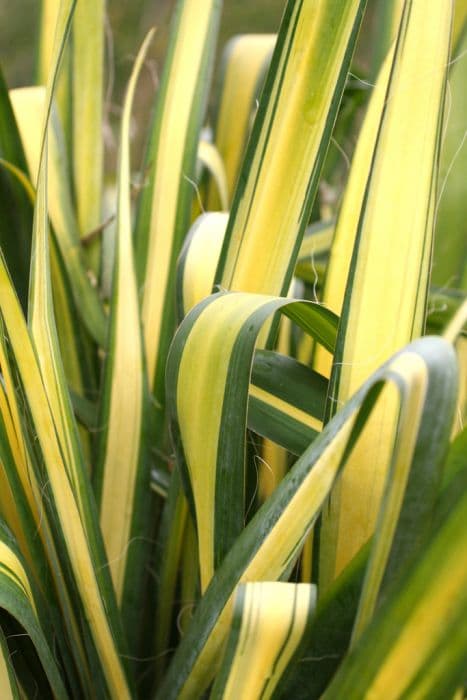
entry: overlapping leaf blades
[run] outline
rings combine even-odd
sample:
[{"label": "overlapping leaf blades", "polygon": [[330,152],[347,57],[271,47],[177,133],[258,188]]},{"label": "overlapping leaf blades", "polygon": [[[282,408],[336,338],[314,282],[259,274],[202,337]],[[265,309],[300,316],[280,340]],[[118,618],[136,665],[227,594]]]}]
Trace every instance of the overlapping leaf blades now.
[{"label": "overlapping leaf blades", "polygon": [[[274,36],[237,39],[228,59],[214,143],[199,140],[221,2],[179,0],[160,90],[133,242],[130,189],[130,106],[147,41],[136,62],[123,110],[118,178],[114,257],[101,258],[102,164],[101,144],[103,4],[82,0],[63,77],[57,76],[74,2],[44,1],[40,74],[47,87],[12,94],[35,194],[30,185],[7,93],[0,85],[0,106],[8,127],[0,136],[9,185],[17,203],[24,202],[12,186],[11,174],[35,203],[28,328],[6,267],[11,264],[16,282],[30,260],[23,250],[0,259],[0,367],[0,509],[12,535],[2,525],[0,555],[0,683],[5,698],[34,694],[62,696],[199,698],[213,681],[211,697],[361,697],[374,694],[450,697],[462,682],[461,662],[467,648],[463,523],[465,516],[465,430],[454,443],[443,474],[457,396],[456,360],[449,343],[430,337],[406,347],[375,372],[352,398],[365,376],[358,374],[337,397],[332,394],[355,369],[355,343],[386,357],[422,331],[444,85],[448,59],[450,2],[443,0],[428,12],[421,0],[384,3],[393,21],[383,28],[385,52],[403,10],[398,41],[386,59],[360,138],[330,257],[323,299],[340,314],[345,280],[350,270],[330,391],[328,378],[337,335],[337,317],[322,305],[271,295],[303,292],[317,301],[335,223],[308,221],[365,5],[357,0],[289,0],[255,121],[256,102],[269,62]],[[390,402],[393,428],[381,468],[381,498],[367,531],[336,565],[339,535],[363,494],[352,488],[348,508],[335,509],[356,453],[374,434],[373,415]],[[400,243],[402,263],[394,251],[389,258],[408,277],[393,294],[394,308],[408,308],[408,320],[391,347],[383,347],[372,316],[362,311],[354,334],[351,309],[363,307],[390,268],[385,241]],[[321,513],[325,517],[320,539],[318,605],[315,612],[315,586],[280,582],[310,577],[311,557],[298,564],[303,542]],[[175,276],[176,257],[189,227],[190,212],[201,209],[204,195],[209,205],[221,201],[223,213],[204,214],[189,233]],[[460,306],[445,334],[461,357],[466,304]],[[166,368],[174,458],[165,433],[165,359],[178,312],[180,323]],[[258,460],[262,481],[279,454],[271,484],[299,457],[279,487],[256,488]],[[197,182],[196,157],[212,172],[217,187]],[[385,252],[384,267],[366,254],[372,245]],[[33,103],[44,116],[45,128],[24,111]],[[298,257],[301,283],[288,287]],[[150,509],[149,468],[158,487]],[[326,426],[334,397],[344,404]],[[288,317],[275,345],[278,312]],[[321,219],[335,215],[322,195]],[[403,245],[414,247],[413,275]],[[82,251],[79,238],[91,232],[92,244]],[[88,18],[93,17],[90,51],[86,51]],[[314,342],[314,370],[292,358],[309,361]],[[456,47],[463,38],[456,12]],[[426,49],[420,61],[414,48],[420,41]],[[239,163],[253,122],[243,168]],[[409,237],[402,230],[411,216],[413,225]],[[149,410],[149,389],[153,391],[155,414]],[[401,188],[399,215],[392,205]],[[229,131],[233,103],[239,111]],[[156,524],[159,546],[151,548]],[[209,297],[215,281],[222,291]],[[303,344],[303,331],[315,340]],[[233,195],[232,214],[224,212]]]}]

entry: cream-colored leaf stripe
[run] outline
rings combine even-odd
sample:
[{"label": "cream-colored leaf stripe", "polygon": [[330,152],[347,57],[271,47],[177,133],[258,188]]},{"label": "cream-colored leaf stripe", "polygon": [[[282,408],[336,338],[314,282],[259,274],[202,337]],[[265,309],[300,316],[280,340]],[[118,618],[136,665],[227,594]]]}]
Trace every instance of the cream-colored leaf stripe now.
[{"label": "cream-colored leaf stripe", "polygon": [[295,421],[304,425],[317,432],[321,431],[323,426],[323,422],[310,414],[296,407],[292,404],[271,393],[259,387],[254,384],[250,384],[249,395],[253,398],[284,414]]}]

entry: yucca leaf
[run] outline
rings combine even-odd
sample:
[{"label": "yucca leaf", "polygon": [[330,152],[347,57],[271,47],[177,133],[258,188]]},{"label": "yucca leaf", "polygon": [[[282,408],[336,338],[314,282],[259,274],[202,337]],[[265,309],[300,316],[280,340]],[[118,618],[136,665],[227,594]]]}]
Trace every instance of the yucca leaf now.
[{"label": "yucca leaf", "polygon": [[[223,212],[209,212],[203,214],[196,219],[188,233],[178,261],[177,274],[177,307],[180,320],[198,303],[211,293],[228,222],[228,214]],[[334,227],[332,223],[320,223],[307,227],[299,253],[299,263],[305,264],[306,261],[329,250],[334,232]]]},{"label": "yucca leaf", "polygon": [[38,84],[46,84],[48,78],[53,57],[55,33],[60,7],[60,0],[42,0],[41,5],[41,28],[39,40],[38,62],[37,69]]},{"label": "yucca leaf", "polygon": [[[71,588],[74,605],[82,606],[84,619],[89,620],[89,654],[93,643],[100,658],[108,686],[125,697],[127,693],[127,686],[117,653],[114,634],[119,637],[118,622],[112,596],[109,577],[89,487],[85,478],[83,466],[78,462],[78,472],[72,473],[71,465],[65,460],[57,434],[57,429],[68,431],[68,427],[56,423],[50,411],[49,400],[45,391],[41,374],[20,306],[8,277],[3,259],[0,259],[0,308],[31,416],[37,441],[35,449],[39,448],[46,471],[46,476],[41,471],[41,465],[35,478],[42,488],[47,488],[48,498],[43,500],[43,518],[47,518],[53,539],[48,548],[58,588],[64,587],[64,573],[70,567],[73,572],[74,583],[66,577],[65,581]],[[73,646],[73,653],[78,655],[79,664],[83,663],[80,653],[80,643],[77,639]],[[70,633],[76,632],[76,623],[66,617],[66,623],[70,625]],[[53,556],[53,546],[58,550],[64,569]],[[93,681],[96,685],[101,682],[94,672]],[[66,408],[66,394],[60,394]],[[72,437],[68,432],[62,438]],[[83,667],[83,679],[87,675]],[[70,453],[64,452],[69,459]]]},{"label": "yucca leaf", "polygon": [[463,429],[465,418],[467,414],[467,312],[467,298],[456,312],[445,329],[443,334],[444,338],[453,344],[456,350],[459,364],[459,371],[460,377],[459,384],[458,405],[456,419],[453,429],[454,436],[458,432]]},{"label": "yucca leaf", "polygon": [[[196,520],[199,542],[201,583],[203,591],[209,582],[215,569],[220,563],[244,525],[244,471],[246,408],[249,384],[249,368],[254,347],[263,323],[275,312],[281,310],[331,349],[336,330],[336,319],[333,314],[322,307],[286,299],[237,293],[210,296],[193,309],[179,329],[172,347],[167,370],[167,390],[171,403],[172,419],[175,441],[182,451],[178,458],[182,465],[186,457],[185,483]],[[194,420],[192,409],[202,392],[209,387],[206,399],[197,409]],[[183,443],[182,448],[178,434],[178,429]]]},{"label": "yucca leaf", "polygon": [[171,476],[165,507],[163,511],[159,534],[159,564],[157,588],[157,624],[155,632],[155,668],[156,678],[160,679],[168,661],[166,651],[170,642],[171,624],[175,610],[175,594],[178,571],[182,554],[183,538],[185,532],[188,513],[187,500],[182,490],[179,471],[175,470]]},{"label": "yucca leaf", "polygon": [[5,388],[0,390],[0,458],[2,466],[2,479],[1,508],[2,516],[13,533],[41,591],[49,600],[53,600],[53,593],[47,585],[48,579],[48,566],[44,543],[46,527],[40,529],[43,537],[36,536],[41,522],[41,510],[39,488],[30,468],[31,456],[21,431],[23,426],[13,390],[5,338],[3,334],[0,346],[0,357]]},{"label": "yucca leaf", "polygon": [[13,176],[22,187],[28,199],[30,204],[34,204],[35,198],[35,191],[29,178],[27,174],[22,170],[10,162],[0,157],[0,165]]},{"label": "yucca leaf", "polygon": [[[2,168],[0,172],[0,243],[24,309],[26,309],[30,259],[30,253],[32,222],[32,206],[28,196],[19,182]],[[3,165],[9,164],[13,168],[17,168],[20,173],[25,173],[27,169],[26,162],[21,141],[3,75],[0,69],[0,158]]]},{"label": "yucca leaf", "polygon": [[[93,371],[87,358],[88,338],[83,332],[61,258],[54,240],[51,240],[51,260],[54,300],[57,322],[57,327],[67,379],[76,391],[84,392],[84,385],[89,391],[94,387]],[[45,90],[39,89],[13,91],[12,96],[16,106],[16,112],[21,115],[19,121],[23,126],[23,135],[28,116],[35,116],[34,128],[29,133],[33,138],[25,137],[27,148],[36,148],[34,152],[28,151],[28,156],[38,162],[40,142],[40,117],[44,108]],[[62,207],[65,217],[61,216],[57,207],[52,207],[56,214],[54,220],[60,230],[68,230],[69,225],[73,228],[70,199],[67,195],[67,189],[61,184],[62,195],[56,199],[67,204]],[[5,163],[21,184],[29,200],[35,203],[35,192],[26,174],[28,169],[24,160],[23,170],[16,170],[12,164]],[[4,248],[9,268],[19,294],[21,290],[21,285],[29,279],[29,270],[22,283],[14,274],[16,266],[10,269],[12,262],[7,244]],[[55,184],[63,183],[66,176],[61,167],[61,160],[55,156],[53,172],[59,171],[60,178],[55,178]],[[29,248],[32,232],[32,217],[27,234]],[[21,251],[21,242],[16,242],[17,231],[13,230],[15,237],[14,247]],[[40,102],[38,113],[34,113],[36,97]],[[29,164],[33,172],[37,172],[37,162]],[[81,275],[84,287],[89,286],[89,281]],[[51,148],[52,153],[57,157],[57,149]],[[26,311],[26,299],[22,306]],[[98,305],[100,301],[93,295]]]},{"label": "yucca leaf", "polygon": [[[321,429],[324,410],[327,382],[307,368],[284,356],[267,351],[256,351],[254,359],[249,394],[248,427],[275,440],[298,454],[304,450]],[[186,512],[186,500],[180,489],[178,470],[172,477],[168,497],[168,504],[164,514],[161,529],[161,546],[164,551],[159,576],[158,590],[159,594],[156,654],[162,655],[157,659],[158,668],[163,668],[167,661],[163,653],[169,642],[169,623],[173,613],[173,598],[178,564],[180,557]]]},{"label": "yucca leaf", "polygon": [[[33,591],[33,586],[28,576],[27,568],[11,535],[1,522],[0,527],[0,608],[6,611],[19,623],[31,640],[37,653],[55,698],[68,698],[59,668],[53,654],[53,649],[43,632],[38,614],[37,604]],[[14,654],[11,661],[8,657],[8,664],[14,663]],[[8,697],[7,693],[1,697]],[[15,697],[14,690],[11,696]]]},{"label": "yucca leaf", "polygon": [[[258,471],[258,483],[257,488],[258,502],[260,503],[267,499],[277,485],[284,477],[289,465],[289,456],[286,449],[275,437],[271,440],[268,436],[264,436],[260,444],[260,454],[253,456],[253,463]],[[314,409],[306,415],[300,413],[300,408],[304,406],[300,398],[296,407],[299,408],[299,413],[295,414],[293,403],[286,403],[292,396],[286,396],[284,390],[284,383],[279,380],[277,390],[273,389],[274,396],[267,396],[268,386],[264,387],[256,386],[256,390],[260,393],[258,405],[264,410],[268,403],[277,425],[287,423],[286,413],[292,419],[291,424],[297,429],[296,419],[312,429],[321,429],[322,425],[313,413],[320,413]],[[279,355],[288,356],[292,351],[293,325],[289,318],[281,317],[278,322],[278,334],[275,346]],[[287,296],[291,299],[301,294],[293,283]],[[270,372],[273,366],[272,362],[267,369],[267,375],[269,379],[278,377]],[[326,405],[319,398],[319,389],[316,398],[317,407]],[[298,390],[297,395],[303,398],[303,391],[296,386]],[[250,383],[250,399],[252,399],[252,393],[253,383]],[[293,378],[298,379],[290,366]],[[314,379],[307,378],[312,383]],[[250,407],[255,402],[251,400]],[[249,410],[249,422],[251,414]]]},{"label": "yucca leaf", "polygon": [[[352,637],[352,644],[356,641],[386,595],[388,590],[414,556],[421,551],[431,530],[434,513],[442,478],[442,468],[448,447],[454,413],[450,397],[443,397],[436,385],[445,381],[444,372],[427,374],[424,363],[415,364],[415,358],[404,358],[404,364],[397,368],[401,383],[400,392],[407,393],[398,420],[413,425],[414,429],[405,442],[400,439],[398,449],[394,450],[378,517],[370,556]],[[439,393],[440,403],[423,408],[426,396]],[[436,419],[440,411],[444,412],[446,419],[443,426]],[[421,423],[422,410],[428,418],[425,430]],[[415,438],[418,444],[414,449]]]},{"label": "yucca leaf", "polygon": [[[101,218],[103,175],[103,105],[105,0],[81,0],[77,5],[73,23],[73,63],[72,78],[73,170],[78,224],[81,237],[97,228],[102,222]],[[99,251],[98,240],[96,238],[88,252],[88,258],[96,275],[99,271]]]},{"label": "yucca leaf", "polygon": [[322,697],[327,700],[345,698],[377,697],[382,694],[389,700],[404,697],[423,697],[435,700],[454,696],[455,689],[465,681],[465,660],[467,651],[467,570],[465,563],[467,536],[465,525],[467,514],[467,491],[456,493],[442,525],[434,534],[430,543],[420,555],[380,609],[373,622],[354,649],[344,661],[330,686]]},{"label": "yucca leaf", "polygon": [[342,659],[348,650],[369,553],[369,542],[360,551],[332,584],[325,596],[319,599],[315,614],[294,656],[277,688],[277,698],[294,698],[294,700],[318,700],[331,680]]},{"label": "yucca leaf", "polygon": [[[50,219],[63,260],[66,267],[75,304],[80,313],[82,322],[98,344],[104,347],[107,321],[96,287],[92,284],[87,273],[84,253],[81,247],[78,229],[73,207],[72,196],[69,184],[70,180],[64,139],[58,116],[52,107],[51,127],[49,133],[49,174],[48,183],[49,193],[48,204]],[[13,89],[10,94],[33,182],[37,182],[42,136],[42,120],[47,109],[46,90],[42,87]]]},{"label": "yucca leaf", "polygon": [[[325,0],[320,3],[290,0],[286,8],[273,57],[243,165],[244,171],[236,191],[216,278],[225,289],[274,294],[287,294],[304,231],[308,221],[321,169],[336,116],[365,3],[357,0]],[[284,172],[288,172],[287,183],[284,182]]]},{"label": "yucca leaf", "polygon": [[[279,697],[292,697],[296,700],[314,700],[320,698],[336,671],[349,648],[364,577],[372,544],[371,539],[360,551],[333,583],[326,594],[319,601],[316,616],[281,684],[278,693]],[[444,468],[444,477],[434,516],[431,523],[431,534],[439,531],[438,523],[443,521],[452,506],[454,494],[463,493],[467,486],[467,429],[451,444]],[[401,535],[409,533],[402,519],[397,526]],[[429,473],[431,466],[428,459],[427,465]]]},{"label": "yucca leaf", "polygon": [[[322,301],[337,314],[341,314],[349,271],[359,223],[360,212],[362,208],[381,119],[385,105],[388,85],[394,53],[394,46],[386,58],[371,97],[363,125],[360,132],[342,204],[340,209],[330,252],[330,257],[326,270]],[[313,359],[313,366],[315,370],[329,377],[331,373],[332,363],[332,356],[321,347],[317,347]]]},{"label": "yucca leaf", "polygon": [[[77,393],[83,398],[96,392],[97,374],[93,352],[94,347],[90,338],[81,323],[81,316],[76,307],[68,276],[59,250],[55,239],[51,235],[50,242],[50,259],[53,301],[60,349],[67,382],[70,389]],[[81,430],[83,445],[89,447],[89,433],[86,437]]]},{"label": "yucca leaf", "polygon": [[[224,638],[232,613],[232,594],[238,582],[278,580],[287,573],[299,554],[300,547],[324,505],[339,473],[343,470],[366,424],[385,382],[404,385],[407,380],[406,367],[417,357],[425,365],[428,375],[439,378],[430,383],[430,393],[425,396],[420,424],[419,434],[423,436],[433,425],[433,407],[441,400],[450,406],[449,414],[443,422],[442,414],[436,414],[436,421],[448,427],[456,396],[456,366],[454,353],[450,345],[441,339],[427,338],[413,343],[376,372],[360,390],[329,423],[299,459],[288,474],[240,535],[215,574],[209,587],[200,601],[191,624],[179,646],[158,695],[161,698],[184,698],[199,695],[215,673],[215,660],[217,651]],[[412,432],[412,425],[400,422],[394,448],[396,452]],[[199,306],[186,318],[185,327],[191,322],[195,323],[194,315],[202,316],[201,307],[209,308],[209,301]],[[174,342],[173,353],[177,353],[177,345],[184,334],[179,332]],[[184,441],[186,455],[192,447],[190,440]],[[211,356],[209,345],[205,342],[203,348],[205,355]],[[403,406],[408,396],[402,390],[401,401]],[[214,395],[214,388],[210,378],[210,387]],[[206,436],[206,422],[202,436]],[[247,375],[248,367],[242,369]],[[407,457],[411,463],[413,455]],[[442,452],[443,446],[437,447]]]},{"label": "yucca leaf", "polygon": [[456,55],[460,52],[458,50],[462,35],[465,30],[466,23],[467,19],[467,6],[464,2],[460,1],[455,3],[455,9],[453,23],[453,48]]},{"label": "yucca leaf", "polygon": [[238,698],[271,698],[284,670],[306,630],[313,613],[316,602],[316,587],[310,584],[270,583],[244,583],[238,587],[235,599],[230,632],[223,658],[222,665],[210,696],[212,700],[234,700]]},{"label": "yucca leaf", "polygon": [[222,0],[178,0],[166,59],[159,89],[147,158],[149,181],[141,197],[136,228],[137,272],[142,294],[142,316],[149,383],[158,404],[164,406],[164,372],[166,356],[175,325],[174,290],[176,261],[185,235],[189,227],[194,176],[199,135],[205,104]]},{"label": "yucca leaf", "polygon": [[[48,560],[47,547],[51,558],[56,558],[56,553],[53,549],[49,527],[42,515],[42,500],[43,495],[31,466],[32,453],[21,431],[24,423],[20,420],[16,400],[17,385],[12,385],[4,332],[2,333],[1,352],[1,363],[5,389],[0,392],[0,458],[2,466],[1,479],[1,513],[12,531],[29,568],[31,580],[35,585],[37,606],[43,628],[47,633],[48,640],[54,638],[62,650],[62,659],[70,685],[78,690],[81,686],[77,676],[77,669],[67,650],[66,635],[66,626],[58,611],[59,604],[55,587],[51,583],[51,573]],[[65,612],[69,602],[62,596]],[[78,647],[75,652],[78,656],[83,653]]]},{"label": "yucca leaf", "polygon": [[[422,333],[427,293],[436,191],[436,176],[444,103],[446,72],[449,50],[452,3],[448,0],[440,1],[427,14],[425,2],[418,0],[407,0],[400,26],[386,99],[361,211],[340,324],[339,337],[331,379],[328,406],[329,415],[359,387],[374,367],[391,353]],[[372,428],[356,450],[324,517],[320,544],[322,576],[320,582],[323,587],[340,571],[372,533],[387,472],[398,407],[389,396],[372,417]],[[425,48],[421,62],[419,47],[422,42]]]},{"label": "yucca leaf", "polygon": [[[56,40],[63,32],[61,12],[61,0],[41,0],[39,40],[36,69],[36,84],[44,86],[48,83],[51,73],[55,70],[56,56],[54,52],[57,46]],[[68,46],[64,46],[61,61],[61,68],[57,78],[56,86],[54,92],[58,111],[62,125],[65,138],[67,155],[71,155],[71,94],[71,82],[70,78],[71,68],[71,52]]]},{"label": "yucca leaf", "polygon": [[[234,37],[227,43],[223,55],[223,64],[222,85],[217,112],[215,131],[215,142],[225,166],[227,185],[228,201],[231,201],[238,176],[242,158],[250,128],[250,124],[255,107],[254,101],[257,96],[259,78],[269,63],[276,40],[276,36],[271,34],[247,34]],[[217,209],[215,193],[211,185],[208,195],[208,209]],[[235,119],[231,120],[234,113]]]},{"label": "yucca leaf", "polygon": [[127,630],[136,634],[140,626],[139,614],[142,582],[146,575],[144,559],[149,537],[149,464],[146,441],[148,424],[149,394],[146,382],[145,365],[134,260],[131,225],[130,175],[130,128],[131,112],[136,83],[154,32],[150,32],[143,43],[135,63],[126,94],[121,126],[116,229],[116,249],[112,296],[110,302],[110,332],[99,421],[102,428],[99,438],[99,456],[94,477],[95,492],[100,512],[100,522],[118,601]]}]

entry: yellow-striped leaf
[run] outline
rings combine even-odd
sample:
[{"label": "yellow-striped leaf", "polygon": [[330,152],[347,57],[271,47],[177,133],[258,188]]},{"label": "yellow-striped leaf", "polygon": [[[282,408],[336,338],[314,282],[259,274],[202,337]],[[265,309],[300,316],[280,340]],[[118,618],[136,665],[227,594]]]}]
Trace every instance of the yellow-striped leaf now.
[{"label": "yellow-striped leaf", "polygon": [[[79,233],[73,208],[72,197],[69,187],[70,179],[63,136],[56,112],[52,110],[51,126],[48,137],[49,147],[49,169],[48,188],[50,188],[48,208],[50,219],[67,271],[76,306],[80,310],[82,321],[96,341],[103,347],[105,339],[106,320],[96,287],[91,283],[86,271],[86,266],[79,239]],[[47,106],[45,88],[41,87],[13,89],[10,94],[33,182],[37,185],[42,139],[42,122]]]},{"label": "yellow-striped leaf", "polygon": [[370,627],[341,666],[330,686],[323,696],[324,700],[339,700],[344,697],[353,700],[369,697],[383,697],[388,700],[398,700],[402,697],[440,699],[453,697],[456,690],[465,680],[465,661],[467,653],[467,568],[464,563],[467,544],[467,532],[465,525],[467,514],[467,492],[463,489],[451,505],[441,526],[434,534],[433,539],[414,563],[379,611]]},{"label": "yellow-striped leaf", "polygon": [[131,227],[130,170],[130,128],[131,112],[136,85],[153,33],[150,32],[143,43],[135,63],[125,99],[121,127],[116,228],[116,249],[112,296],[110,302],[110,334],[105,368],[102,400],[99,423],[103,428],[100,434],[99,458],[94,479],[96,495],[100,511],[100,522],[118,602],[121,608],[127,630],[139,631],[141,607],[140,602],[142,579],[145,574],[144,555],[147,546],[149,519],[148,507],[149,491],[149,465],[145,442],[149,397],[146,379],[142,336]]},{"label": "yellow-striped leaf", "polygon": [[[322,301],[337,314],[341,314],[349,271],[359,223],[360,212],[363,205],[367,184],[382,115],[385,105],[388,85],[394,52],[392,47],[383,66],[372,94],[363,125],[358,140],[333,239],[326,273]],[[313,358],[313,366],[315,370],[329,377],[331,373],[332,363],[332,356],[322,348],[318,347]]]},{"label": "yellow-striped leaf", "polygon": [[142,194],[136,228],[137,264],[138,279],[142,292],[142,318],[149,384],[160,407],[164,405],[164,373],[167,351],[175,325],[175,311],[173,303],[176,261],[190,220],[196,157],[221,6],[220,0],[178,0],[166,59],[160,85],[148,153],[149,181]]},{"label": "yellow-striped leaf", "polygon": [[[247,34],[234,37],[226,44],[223,55],[223,65],[222,86],[219,101],[215,131],[215,142],[225,167],[226,172],[228,201],[231,201],[238,176],[242,158],[250,128],[252,115],[256,108],[255,101],[258,95],[258,84],[262,74],[269,63],[276,40],[276,36],[271,34]],[[216,193],[211,185],[208,195],[208,208],[217,209]],[[235,113],[235,119],[231,118]]]},{"label": "yellow-striped leaf", "polygon": [[[78,224],[81,237],[97,228],[102,223],[101,218],[103,175],[103,140],[102,136],[103,108],[105,0],[80,0],[76,9],[73,25],[72,115],[73,133],[73,170]],[[99,256],[99,239],[95,238],[87,255],[95,274],[99,272],[98,266]]]},{"label": "yellow-striped leaf", "polygon": [[272,294],[287,294],[303,234],[308,221],[323,161],[336,116],[365,3],[358,0],[324,0],[320,2],[290,0],[286,8],[269,72],[243,165],[244,171],[236,191],[216,278],[225,289]]},{"label": "yellow-striped leaf", "polygon": [[[351,396],[375,367],[392,353],[422,333],[427,293],[435,205],[437,167],[444,103],[446,68],[448,62],[452,8],[451,0],[441,0],[427,12],[424,0],[407,0],[401,21],[384,108],[363,201],[341,319],[339,336],[331,379],[329,413],[333,412]],[[332,498],[324,519],[320,547],[321,568],[320,581],[324,587],[340,571],[372,533],[391,454],[397,417],[397,404],[388,396],[372,417],[372,427],[355,452],[352,460]]]},{"label": "yellow-striped leaf", "polygon": [[236,593],[230,633],[220,670],[210,696],[211,700],[236,700],[240,698],[271,698],[276,686],[303,636],[314,610],[316,602],[316,587],[310,584],[266,583],[249,583],[240,585]]}]

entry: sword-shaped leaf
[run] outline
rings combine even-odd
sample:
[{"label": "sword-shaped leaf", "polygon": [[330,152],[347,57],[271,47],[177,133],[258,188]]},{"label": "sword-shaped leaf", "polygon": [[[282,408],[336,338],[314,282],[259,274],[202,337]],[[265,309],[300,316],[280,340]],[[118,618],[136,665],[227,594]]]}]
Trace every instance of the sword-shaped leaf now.
[{"label": "sword-shaped leaf", "polygon": [[235,700],[239,698],[271,698],[278,683],[297,646],[300,642],[312,617],[316,603],[316,589],[314,585],[272,582],[260,583],[240,584],[236,594],[230,632],[223,658],[222,665],[210,696],[211,700]]},{"label": "sword-shaped leaf", "polygon": [[145,571],[144,558],[149,538],[149,465],[146,442],[149,394],[146,379],[137,284],[134,262],[131,222],[130,174],[130,128],[131,112],[137,80],[153,35],[152,31],[146,38],[136,59],[125,100],[121,126],[116,229],[116,253],[112,296],[110,302],[110,334],[105,368],[102,400],[99,423],[102,428],[100,434],[99,455],[94,481],[97,501],[100,511],[100,522],[118,601],[128,630],[139,631],[141,586]]},{"label": "sword-shaped leaf", "polygon": [[[72,103],[73,151],[73,170],[76,200],[77,216],[80,234],[84,236],[102,224],[101,217],[103,178],[103,158],[104,154],[102,132],[103,127],[104,53],[105,0],[80,0],[75,13],[72,32],[73,36]],[[97,239],[92,243],[89,257],[95,275],[99,273],[99,248]]]},{"label": "sword-shaped leaf", "polygon": [[[43,461],[37,465],[45,471],[49,498],[44,507],[55,545],[59,551],[60,561],[53,561],[56,586],[68,586],[81,625],[85,624],[86,647],[96,684],[107,687],[110,693],[126,698],[129,694],[128,681],[119,654],[123,647],[123,639],[108,572],[89,482],[85,473],[83,460],[59,351],[52,302],[48,248],[47,183],[47,143],[52,100],[59,67],[75,4],[73,0],[61,2],[53,63],[47,90],[44,130],[38,172],[38,180],[34,219],[29,316],[30,332],[26,326],[3,261],[0,265],[0,308],[26,398]],[[36,478],[42,484],[45,474],[38,474]],[[76,651],[81,647],[78,639]]]},{"label": "sword-shaped leaf", "polygon": [[302,237],[310,215],[321,169],[341,98],[365,3],[358,0],[325,0],[318,2],[289,0],[286,8],[252,134],[250,138],[233,204],[216,278],[224,288],[239,291],[286,295],[289,287]]},{"label": "sword-shaped leaf", "polygon": [[[426,11],[424,0],[407,0],[401,21],[384,108],[364,196],[345,296],[331,381],[328,409],[330,415],[351,396],[376,366],[392,353],[422,333],[428,286],[436,192],[436,179],[449,49],[452,6],[451,0],[442,0]],[[325,587],[372,534],[388,468],[398,411],[397,405],[389,395],[372,417],[372,427],[355,452],[351,464],[344,474],[324,517],[320,547],[321,572],[319,581]]]},{"label": "sword-shaped leaf", "polygon": [[164,405],[164,376],[166,356],[176,323],[174,298],[176,261],[185,235],[189,227],[198,141],[207,93],[222,0],[178,0],[166,59],[159,89],[147,159],[149,181],[142,194],[136,226],[137,272],[142,294],[142,317],[149,383],[158,403]]},{"label": "sword-shaped leaf", "polygon": [[464,563],[467,544],[467,493],[464,489],[457,492],[446,512],[444,520],[428,545],[412,565],[380,609],[372,623],[353,650],[344,661],[331,684],[322,697],[326,700],[339,700],[344,697],[353,700],[365,697],[382,697],[393,700],[405,697],[439,699],[453,697],[457,687],[465,682],[465,661],[467,653],[467,568]]},{"label": "sword-shaped leaf", "polygon": [[[57,113],[52,106],[51,124],[48,134],[49,151],[48,206],[49,216],[68,276],[76,307],[80,313],[82,322],[98,344],[104,347],[107,321],[96,286],[92,284],[87,273],[84,252],[81,248],[79,232],[73,206],[72,195],[69,184],[70,178],[64,139]],[[42,87],[12,89],[10,94],[25,151],[29,169],[34,183],[37,184],[42,142],[42,120],[47,109],[46,89]]]},{"label": "sword-shaped leaf", "polygon": [[[259,80],[270,60],[277,36],[270,34],[247,34],[234,37],[226,44],[223,55],[223,66],[222,85],[217,112],[217,118],[215,130],[215,142],[225,166],[227,182],[228,201],[231,201],[239,173],[241,162],[250,129],[251,120],[255,109],[254,101],[257,97]],[[217,200],[212,185],[208,194],[208,207],[213,210]],[[235,119],[231,118],[235,113]]]}]

